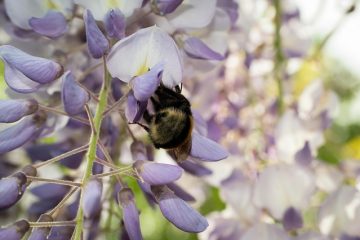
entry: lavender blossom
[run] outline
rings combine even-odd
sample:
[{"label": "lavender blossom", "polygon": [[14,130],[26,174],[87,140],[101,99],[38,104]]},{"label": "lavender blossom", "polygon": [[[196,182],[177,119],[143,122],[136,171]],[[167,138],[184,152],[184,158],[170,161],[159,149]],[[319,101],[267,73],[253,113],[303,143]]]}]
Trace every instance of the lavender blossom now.
[{"label": "lavender blossom", "polygon": [[16,240],[20,240],[29,229],[29,223],[25,220],[20,220],[6,227],[0,228],[0,239]]},{"label": "lavender blossom", "polygon": [[182,0],[152,0],[151,3],[152,9],[155,13],[161,15],[165,15],[174,12],[179,5],[184,1]]},{"label": "lavender blossom", "polygon": [[101,58],[108,51],[109,47],[109,42],[100,30],[96,24],[95,20],[92,14],[88,9],[84,14],[84,18],[86,33],[87,44],[89,52],[93,58]]},{"label": "lavender blossom", "polygon": [[27,178],[24,173],[19,172],[9,177],[1,179],[0,182],[0,210],[8,208],[15,204],[22,196],[26,187],[27,179]]},{"label": "lavender blossom", "polygon": [[59,37],[64,34],[67,30],[67,23],[65,18],[63,14],[59,12],[55,11],[49,11],[44,17],[40,18],[33,17],[29,20],[29,24],[34,31],[40,34],[51,38],[55,38]]},{"label": "lavender blossom", "polygon": [[102,182],[98,179],[94,178],[87,183],[84,190],[84,200],[83,205],[84,213],[85,217],[90,218],[92,218],[96,216],[99,212],[101,208],[100,201],[101,201],[102,191],[103,185],[102,187]]},{"label": "lavender blossom", "polygon": [[84,106],[90,99],[89,93],[87,92],[81,87],[78,84],[75,80],[74,77],[70,71],[69,71],[64,74],[63,78],[62,95],[62,99],[64,106],[66,112],[70,115],[75,115],[80,113],[84,110]]},{"label": "lavender blossom", "polygon": [[142,180],[151,185],[164,185],[171,182],[175,181],[181,177],[183,170],[179,167],[174,165],[157,163],[146,161],[137,160],[133,165],[133,166],[136,171],[140,176]]},{"label": "lavender blossom", "polygon": [[37,111],[38,107],[38,104],[36,100],[31,99],[29,100],[1,100],[0,103],[0,109],[2,113],[0,117],[0,122],[3,123],[8,123],[15,122],[19,120],[23,117],[32,114]]},{"label": "lavender blossom", "polygon": [[157,187],[153,187],[152,190],[159,205],[161,211],[165,218],[167,219],[177,227],[182,230],[188,232],[201,232],[205,230],[208,226],[207,220],[201,215],[196,211],[189,206],[185,201],[177,197],[170,189],[165,186],[159,186]]},{"label": "lavender blossom", "polygon": [[126,230],[130,239],[133,240],[139,240],[143,239],[142,236],[140,228],[139,217],[139,213],[135,205],[133,192],[128,188],[123,188],[119,193],[119,194],[118,198],[120,203],[123,208],[123,219]]},{"label": "lavender blossom", "polygon": [[117,8],[116,9],[112,9],[106,14],[104,22],[107,34],[110,37],[119,40],[125,37],[126,22],[124,14]]},{"label": "lavender blossom", "polygon": [[61,76],[63,72],[63,68],[57,63],[50,60],[38,57],[32,56],[14,47],[8,45],[4,45],[0,47],[0,56],[5,62],[5,80],[9,86],[11,88],[15,91],[22,93],[34,92],[39,88],[41,84],[49,83]]}]

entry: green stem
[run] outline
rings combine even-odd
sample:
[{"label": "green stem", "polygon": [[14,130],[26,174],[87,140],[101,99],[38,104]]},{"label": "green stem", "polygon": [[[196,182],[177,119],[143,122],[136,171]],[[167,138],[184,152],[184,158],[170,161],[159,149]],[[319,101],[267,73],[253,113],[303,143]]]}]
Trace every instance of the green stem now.
[{"label": "green stem", "polygon": [[[92,171],[93,164],[95,160],[96,156],[96,152],[97,144],[99,139],[101,123],[102,123],[102,117],[107,105],[107,100],[110,87],[110,83],[111,79],[109,74],[106,68],[106,61],[104,56],[103,62],[104,66],[104,82],[103,82],[99,97],[99,102],[96,109],[95,115],[93,121],[94,125],[94,129],[92,129],[91,137],[90,138],[88,151],[86,155],[86,162],[87,160],[85,172],[83,176],[82,183],[84,188],[90,179]],[[82,208],[83,194],[82,190],[80,198],[80,203],[76,218],[76,225],[74,234],[73,239],[76,240],[81,240],[82,231],[83,227],[83,212]]]},{"label": "green stem", "polygon": [[274,47],[275,51],[274,62],[275,66],[274,67],[274,76],[277,82],[278,88],[278,108],[280,115],[283,111],[284,107],[283,97],[284,99],[284,90],[282,78],[283,78],[283,73],[284,57],[282,49],[281,33],[282,17],[282,13],[281,0],[274,0],[275,14],[275,30]]}]

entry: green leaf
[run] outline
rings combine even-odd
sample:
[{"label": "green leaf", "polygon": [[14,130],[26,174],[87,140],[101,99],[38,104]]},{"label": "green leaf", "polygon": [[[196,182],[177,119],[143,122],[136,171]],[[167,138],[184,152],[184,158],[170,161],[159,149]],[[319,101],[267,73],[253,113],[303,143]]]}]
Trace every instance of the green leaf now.
[{"label": "green leaf", "polygon": [[4,63],[0,58],[0,99],[6,99],[8,98],[6,93],[5,91],[7,87],[7,85],[4,78],[4,73],[5,67]]},{"label": "green leaf", "polygon": [[225,209],[226,205],[225,204],[220,197],[220,192],[218,188],[214,187],[210,187],[209,189],[208,196],[205,202],[204,202],[200,208],[200,213],[203,213],[201,214],[206,215],[212,212],[216,211],[220,211],[224,209]]}]

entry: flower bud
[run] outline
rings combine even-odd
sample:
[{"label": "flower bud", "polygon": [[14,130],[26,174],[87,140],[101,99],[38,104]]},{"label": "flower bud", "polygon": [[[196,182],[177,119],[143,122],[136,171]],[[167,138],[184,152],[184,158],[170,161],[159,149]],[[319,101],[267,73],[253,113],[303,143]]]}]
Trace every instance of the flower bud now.
[{"label": "flower bud", "polygon": [[182,230],[188,232],[192,232],[196,233],[204,231],[208,227],[208,223],[206,219],[200,214],[195,210],[189,206],[186,202],[175,195],[168,187],[164,186],[153,186],[152,191],[155,197],[158,202],[160,209],[165,218],[172,223],[177,227]]},{"label": "flower bud", "polygon": [[157,163],[148,161],[144,161],[138,160],[133,165],[133,167],[142,179],[143,180],[147,183],[151,185],[164,185],[172,182],[177,180],[181,177],[183,170],[183,169],[175,165],[165,164],[161,163]]},{"label": "flower bud", "polygon": [[87,44],[89,52],[92,57],[97,59],[100,58],[105,55],[109,48],[109,42],[100,30],[96,24],[95,20],[92,14],[89,10],[86,10],[84,14],[84,20],[85,24],[86,36]]},{"label": "flower bud", "polygon": [[116,9],[112,9],[106,14],[104,22],[106,31],[109,37],[114,38],[119,40],[125,37],[125,30],[126,26],[125,17],[123,13],[117,8]]},{"label": "flower bud", "polygon": [[0,100],[0,112],[1,110],[0,121],[2,123],[10,123],[15,122],[19,120],[23,117],[31,114],[37,111],[38,107],[38,105],[37,101],[32,99],[30,100],[14,100],[11,99],[7,100]]},{"label": "flower bud", "polygon": [[27,179],[27,178],[24,173],[20,172],[18,172],[6,178],[1,179],[0,182],[0,210],[6,209],[14,205],[22,196],[26,187]]},{"label": "flower bud", "polygon": [[284,214],[282,223],[285,230],[288,231],[296,230],[302,227],[303,225],[303,220],[300,212],[298,212],[295,208],[291,207],[287,209]]},{"label": "flower bud", "polygon": [[42,129],[42,127],[45,121],[45,116],[39,115],[34,115],[25,118],[18,123],[0,132],[0,154],[8,152],[17,148],[21,146],[38,135],[38,134]]},{"label": "flower bud", "polygon": [[22,238],[29,229],[30,227],[29,223],[25,220],[20,220],[11,225],[6,227],[0,228],[0,240],[21,240]]},{"label": "flower bud", "polygon": [[123,219],[126,230],[131,240],[143,240],[140,228],[139,215],[138,209],[136,208],[134,200],[134,196],[132,190],[128,188],[124,188],[119,192],[119,196],[118,196],[120,203],[123,208]]},{"label": "flower bud", "polygon": [[96,178],[92,178],[86,185],[84,191],[84,197],[83,204],[84,216],[87,218],[92,218],[96,216],[99,212],[101,208],[102,185],[102,181]]},{"label": "flower bud", "polygon": [[84,106],[90,99],[89,93],[82,88],[78,84],[75,80],[74,77],[70,71],[68,71],[64,74],[63,78],[62,93],[62,99],[64,106],[65,111],[70,115],[75,115],[80,113],[84,110]]},{"label": "flower bud", "polygon": [[[48,235],[49,235],[51,227],[37,227],[33,229],[28,239],[29,240],[46,240]],[[43,214],[39,217],[38,222],[52,222],[53,220],[53,219],[50,215],[44,214]]]}]

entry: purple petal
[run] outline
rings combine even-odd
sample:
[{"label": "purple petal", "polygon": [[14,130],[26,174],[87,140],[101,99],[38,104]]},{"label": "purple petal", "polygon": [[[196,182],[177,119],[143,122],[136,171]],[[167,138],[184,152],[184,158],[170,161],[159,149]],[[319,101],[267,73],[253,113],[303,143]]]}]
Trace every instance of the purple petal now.
[{"label": "purple petal", "polygon": [[47,13],[44,17],[40,18],[33,17],[29,20],[29,24],[34,31],[42,35],[52,38],[56,38],[62,35],[66,32],[67,28],[67,22],[63,14],[59,12],[50,10]]},{"label": "purple petal", "polygon": [[20,220],[7,227],[1,228],[0,229],[0,239],[3,240],[21,240],[22,238],[29,229],[30,227],[29,223],[25,220]]},{"label": "purple petal", "polygon": [[26,117],[18,123],[0,132],[0,154],[2,154],[8,152],[17,148],[21,146],[34,137],[38,134],[41,129],[41,125],[43,124],[42,120],[39,122],[35,122],[37,121],[36,117]]},{"label": "purple petal", "polygon": [[27,209],[27,211],[28,215],[34,218],[35,218],[48,211],[54,208],[61,200],[57,199],[47,199],[45,200],[39,200],[35,202],[32,203]]},{"label": "purple petal", "polygon": [[224,159],[228,157],[228,153],[222,146],[215,142],[195,132],[193,132],[192,135],[192,145],[190,155],[195,158],[200,160],[207,161],[218,161]]},{"label": "purple petal", "polygon": [[31,188],[30,192],[39,198],[42,199],[46,200],[47,199],[54,199],[54,198],[58,199],[62,199],[64,196],[69,190],[70,189],[69,186],[62,185],[49,183],[47,183]]},{"label": "purple petal", "polygon": [[185,39],[184,48],[185,52],[188,56],[196,59],[211,60],[223,60],[226,58],[220,54],[216,52],[211,49],[203,42],[199,39],[197,38],[191,37],[186,40]]},{"label": "purple petal", "polygon": [[6,209],[14,205],[22,196],[26,186],[27,179],[25,175],[23,173],[19,172],[7,178],[4,178],[0,180],[0,210]]},{"label": "purple petal", "polygon": [[147,151],[146,147],[143,142],[139,141],[135,141],[131,144],[130,148],[132,156],[132,157],[134,161],[139,160],[147,161],[148,159],[147,155]]},{"label": "purple petal", "polygon": [[128,121],[132,123],[139,121],[141,118],[146,109],[147,103],[148,102],[138,102],[135,97],[133,91],[131,91],[128,95],[127,100],[127,104],[125,110],[125,115]]},{"label": "purple petal", "polygon": [[192,195],[187,192],[182,188],[178,185],[174,183],[170,183],[166,185],[170,190],[174,192],[174,194],[183,200],[187,202],[194,202],[196,200]]},{"label": "purple petal", "polygon": [[119,40],[125,37],[126,20],[124,14],[117,8],[113,9],[112,9],[106,14],[104,22],[106,31],[108,36]]},{"label": "purple petal", "polygon": [[295,208],[291,207],[285,211],[283,218],[283,226],[286,231],[290,231],[300,229],[298,228],[302,228],[303,224],[303,222],[301,214]]},{"label": "purple petal", "polygon": [[48,240],[67,240],[71,239],[72,236],[74,231],[74,227],[60,226],[56,226],[51,228],[50,235],[48,236]]},{"label": "purple petal", "polygon": [[16,92],[23,93],[31,93],[37,91],[41,86],[42,85],[38,83],[33,81],[27,77],[22,73],[11,66],[5,62],[5,70],[4,77],[7,84],[10,88]]},{"label": "purple petal", "polygon": [[217,2],[217,6],[225,11],[228,15],[231,21],[231,22],[233,26],[236,22],[238,18],[238,7],[239,7],[237,2],[233,0],[218,0]]},{"label": "purple petal", "polygon": [[62,99],[64,106],[65,111],[70,115],[75,115],[80,113],[84,110],[84,106],[90,99],[88,92],[78,85],[73,75],[70,71],[68,71],[64,74],[63,78],[62,95]]},{"label": "purple petal", "polygon": [[37,111],[38,107],[38,105],[37,101],[33,100],[0,100],[0,112],[1,110],[0,118],[0,122],[3,123],[10,123],[15,122],[19,120],[23,117],[27,115],[29,115]]},{"label": "purple petal", "polygon": [[208,131],[206,130],[208,129],[207,122],[205,120],[198,111],[194,110],[192,110],[193,120],[194,118],[195,124],[195,128],[201,135],[206,136],[207,136]]},{"label": "purple petal", "polygon": [[89,52],[92,57],[97,59],[102,57],[108,51],[109,47],[109,42],[100,30],[96,24],[95,20],[92,14],[89,10],[86,10],[84,14],[84,18],[86,34],[87,44]]},{"label": "purple petal", "polygon": [[151,207],[154,207],[156,204],[156,200],[153,195],[151,189],[151,185],[145,182],[142,182],[138,180],[137,182],[141,189],[148,203]]},{"label": "purple petal", "polygon": [[163,15],[168,14],[174,12],[179,5],[184,1],[182,0],[154,0],[153,2],[152,0],[152,5],[151,5],[153,10],[156,14]]},{"label": "purple petal", "polygon": [[164,64],[163,63],[159,63],[152,68],[146,73],[140,76],[135,77],[132,81],[131,83],[135,98],[140,102],[144,102],[148,100],[154,93],[158,87],[160,83],[160,79],[162,72],[164,68]]},{"label": "purple petal", "polygon": [[351,236],[346,234],[342,234],[340,238],[340,240],[360,240],[360,237],[358,236]]},{"label": "purple petal", "polygon": [[[42,84],[49,83],[53,81],[63,74],[63,70],[62,66],[55,62],[47,59],[33,56],[26,53],[16,48],[9,45],[4,45],[0,47],[0,57],[5,60],[6,64],[8,64],[13,68],[19,71],[30,80],[37,83]],[[15,80],[9,79],[6,82]]]},{"label": "purple petal", "polygon": [[158,163],[138,160],[134,163],[133,167],[144,181],[151,185],[164,185],[171,182],[175,181],[181,177],[183,170],[183,169],[179,167],[174,165]]},{"label": "purple petal", "polygon": [[[50,232],[50,227],[37,227],[32,230],[31,234],[28,239],[29,240],[47,240],[47,237]],[[38,222],[52,222],[53,220],[53,219],[50,215],[44,214],[42,214],[39,219]]]},{"label": "purple petal", "polygon": [[159,204],[161,211],[165,218],[175,225],[175,226],[184,231],[188,232],[192,232],[196,233],[204,231],[208,226],[207,220],[195,210],[188,205],[185,201],[179,198],[170,190],[165,186],[161,187],[153,187],[152,189]]},{"label": "purple petal", "polygon": [[98,179],[94,178],[88,182],[85,187],[84,192],[83,208],[84,212],[84,216],[87,218],[92,218],[96,216],[99,212],[101,208],[101,204],[102,186],[102,182]]},{"label": "purple petal", "polygon": [[295,160],[296,162],[305,166],[308,166],[311,162],[313,158],[311,152],[310,146],[308,141],[306,141],[303,148],[298,151],[295,155]]},{"label": "purple petal", "polygon": [[177,162],[179,166],[180,166],[187,172],[193,175],[198,176],[204,176],[211,175],[212,173],[212,171],[204,166],[200,164],[189,161],[185,161],[181,162]]},{"label": "purple petal", "polygon": [[119,193],[119,198],[121,205],[123,208],[123,219],[125,226],[127,232],[131,240],[143,240],[140,228],[139,215],[138,209],[137,209],[135,205],[133,192],[128,188],[123,188]]}]

